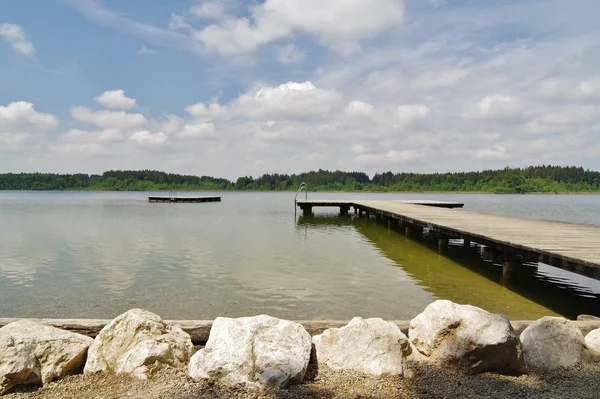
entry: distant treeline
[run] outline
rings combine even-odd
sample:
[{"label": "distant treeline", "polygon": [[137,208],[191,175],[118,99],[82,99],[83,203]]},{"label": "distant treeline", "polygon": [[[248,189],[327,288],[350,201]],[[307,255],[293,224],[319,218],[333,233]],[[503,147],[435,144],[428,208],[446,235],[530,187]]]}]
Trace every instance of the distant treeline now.
[{"label": "distant treeline", "polygon": [[397,173],[387,172],[375,175],[371,178],[365,173],[321,170],[298,174],[265,174],[256,178],[246,176],[238,178],[235,183],[226,179],[203,176],[182,175],[149,170],[133,171],[108,171],[101,175],[25,173],[19,174],[0,174],[0,190],[93,190],[116,191],[166,191],[170,190],[189,191],[295,191],[302,181],[307,183],[310,191],[427,191],[521,193],[541,192],[550,193],[575,192],[600,192],[600,172],[585,170],[580,167],[547,166],[543,165],[524,168],[509,168],[476,172],[423,174],[413,173]]}]

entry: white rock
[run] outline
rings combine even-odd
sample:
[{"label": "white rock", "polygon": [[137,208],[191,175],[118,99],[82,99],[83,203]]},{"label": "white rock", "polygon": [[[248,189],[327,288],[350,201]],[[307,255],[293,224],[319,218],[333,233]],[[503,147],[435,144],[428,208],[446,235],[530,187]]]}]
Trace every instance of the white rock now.
[{"label": "white rock", "polygon": [[459,305],[447,300],[438,300],[429,305],[424,311],[411,321],[409,329],[409,339],[417,350],[429,361],[447,367],[455,368],[475,373],[491,370],[500,372],[513,373],[523,372],[525,367],[521,344],[515,332],[507,318],[501,315],[490,313],[482,309],[468,305]]},{"label": "white rock", "polygon": [[189,375],[195,379],[214,378],[227,385],[243,384],[248,387],[262,390],[275,389],[303,381],[310,357],[311,347],[311,337],[301,324],[264,315],[260,316],[239,318],[234,319],[219,317],[214,321],[206,347],[195,354],[189,364]]},{"label": "white rock", "polygon": [[21,320],[9,324],[0,329],[0,395],[17,385],[47,383],[71,373],[77,371],[83,367],[87,351],[93,339],[89,337],[27,320]]},{"label": "white rock", "polygon": [[84,372],[89,373],[110,371],[117,373],[131,373],[144,380],[152,370],[167,365],[178,368],[183,368],[189,360],[193,351],[193,346],[190,336],[179,328],[167,325],[159,316],[146,310],[132,309],[114,319],[102,329],[90,347]]},{"label": "white rock", "polygon": [[355,371],[378,376],[385,374],[403,375],[406,365],[405,352],[409,355],[410,347],[407,337],[401,331],[397,325],[379,318],[364,319],[356,317],[347,325],[341,328],[333,328],[325,330],[321,335],[313,337],[313,342],[315,346],[318,366],[324,365],[335,371]]},{"label": "white rock", "polygon": [[592,354],[596,356],[600,356],[600,328],[593,330],[586,335],[585,338],[585,343],[587,347],[591,352]]},{"label": "white rock", "polygon": [[526,361],[528,366],[535,369],[545,369],[549,370],[553,369],[570,367],[582,361],[585,348],[585,338],[575,323],[561,317],[551,317],[547,316],[538,320],[526,328],[521,334],[520,338],[522,343]]}]

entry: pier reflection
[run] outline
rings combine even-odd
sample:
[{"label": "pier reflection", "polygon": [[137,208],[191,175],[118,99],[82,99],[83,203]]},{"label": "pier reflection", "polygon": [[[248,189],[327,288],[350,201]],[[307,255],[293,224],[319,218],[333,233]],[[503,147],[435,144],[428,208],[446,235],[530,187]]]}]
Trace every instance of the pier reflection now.
[{"label": "pier reflection", "polygon": [[310,237],[310,230],[339,228],[352,229],[361,234],[370,245],[390,260],[391,265],[401,268],[409,275],[426,291],[441,299],[448,299],[458,303],[468,303],[496,313],[502,313],[512,319],[532,319],[546,315],[562,315],[569,318],[574,318],[579,314],[589,314],[600,315],[600,283],[544,264],[524,264],[517,281],[513,283],[502,281],[502,265],[484,260],[481,247],[475,245],[465,248],[460,240],[450,242],[450,251],[445,255],[437,254],[435,241],[427,239],[427,235],[417,239],[409,239],[399,232],[370,219],[329,215],[317,216],[300,216],[297,221],[296,228],[303,230],[306,237]]}]

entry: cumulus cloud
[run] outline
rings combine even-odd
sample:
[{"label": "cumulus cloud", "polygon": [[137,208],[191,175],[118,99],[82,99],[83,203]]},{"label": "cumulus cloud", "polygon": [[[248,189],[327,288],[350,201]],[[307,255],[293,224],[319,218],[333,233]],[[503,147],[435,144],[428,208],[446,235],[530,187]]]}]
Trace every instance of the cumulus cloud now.
[{"label": "cumulus cloud", "polygon": [[101,110],[95,111],[83,106],[76,106],[71,108],[71,116],[76,120],[93,124],[103,128],[111,128],[130,129],[140,127],[147,123],[147,119],[141,114],[134,114],[123,111],[117,111]]},{"label": "cumulus cloud", "polygon": [[397,110],[394,116],[395,126],[403,128],[408,128],[420,126],[425,121],[430,117],[431,113],[431,109],[427,105],[419,104],[406,104],[398,106]]},{"label": "cumulus cloud", "polygon": [[[254,51],[262,45],[290,36],[296,31],[314,36],[321,42],[347,54],[353,53],[359,48],[358,41],[372,37],[402,22],[404,15],[403,1],[399,0],[331,0],[324,2],[317,0],[305,0],[301,2],[294,0],[267,0],[262,3],[249,6],[249,16],[237,18],[227,15],[219,3],[209,2],[192,8],[191,13],[200,18],[217,19],[216,23],[208,25],[192,33],[193,38],[203,44],[206,49],[224,54],[234,54]],[[191,26],[180,15],[171,20],[170,27],[176,29],[187,29]]]},{"label": "cumulus cloud", "polygon": [[346,114],[351,117],[369,117],[373,116],[374,112],[374,107],[372,104],[362,101],[355,100],[348,104],[345,110]]},{"label": "cumulus cloud", "polygon": [[566,79],[549,79],[541,82],[538,92],[544,99],[568,101],[577,100],[600,100],[600,76],[594,76],[589,79],[576,81],[578,80],[564,78]]},{"label": "cumulus cloud", "polygon": [[188,124],[184,125],[182,130],[176,135],[183,138],[208,138],[215,137],[215,128],[213,123],[197,123],[195,124]]},{"label": "cumulus cloud", "polygon": [[202,19],[221,19],[227,17],[227,14],[222,3],[215,1],[207,1],[197,5],[193,6],[190,11],[192,15]]},{"label": "cumulus cloud", "polygon": [[266,86],[240,96],[232,105],[235,112],[243,116],[256,119],[293,120],[308,118],[317,118],[325,114],[331,113],[340,104],[343,99],[342,95],[332,90],[317,88],[311,81],[305,82],[288,82],[276,87]]},{"label": "cumulus cloud", "polygon": [[103,92],[99,97],[95,97],[95,101],[100,104],[110,109],[127,110],[135,106],[136,104],[136,100],[125,96],[124,90],[121,89],[117,90],[110,90]]},{"label": "cumulus cloud", "polygon": [[22,54],[27,56],[31,56],[35,54],[35,49],[32,43],[27,40],[25,33],[21,26],[16,24],[0,23],[0,37],[10,44],[13,49],[18,52]]},{"label": "cumulus cloud", "polygon": [[498,145],[491,148],[485,148],[477,151],[475,155],[476,158],[482,160],[490,161],[505,160],[510,158],[506,150],[503,146]]},{"label": "cumulus cloud", "polygon": [[154,133],[154,134],[146,130],[140,131],[134,133],[128,140],[134,141],[140,144],[160,145],[166,142],[168,138],[163,132]]},{"label": "cumulus cloud", "polygon": [[72,142],[118,142],[123,140],[124,136],[120,129],[116,128],[110,128],[99,131],[90,131],[79,129],[71,129],[64,133],[61,137],[61,141]]},{"label": "cumulus cloud", "polygon": [[464,115],[467,117],[491,121],[504,122],[515,122],[522,121],[525,116],[524,108],[519,101],[511,96],[499,95],[485,96],[476,104],[469,106],[466,113]]},{"label": "cumulus cloud", "polygon": [[20,101],[12,102],[5,106],[0,106],[0,133],[30,132],[45,131],[51,130],[57,128],[59,122],[57,118],[51,114],[37,112],[33,104],[28,102]]},{"label": "cumulus cloud", "polygon": [[424,158],[424,155],[420,152],[416,150],[392,150],[381,154],[362,154],[357,156],[356,161],[363,166],[376,167],[378,168],[399,166],[415,162]]}]

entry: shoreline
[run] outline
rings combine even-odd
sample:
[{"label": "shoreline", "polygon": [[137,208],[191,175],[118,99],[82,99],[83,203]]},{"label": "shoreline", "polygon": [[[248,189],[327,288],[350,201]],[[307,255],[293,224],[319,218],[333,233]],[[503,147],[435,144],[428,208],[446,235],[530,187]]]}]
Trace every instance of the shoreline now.
[{"label": "shoreline", "polygon": [[[538,192],[516,193],[496,193],[489,191],[371,191],[367,190],[349,191],[338,191],[322,190],[310,191],[309,189],[309,193],[330,193],[341,194],[345,193],[352,194],[358,194],[362,193],[371,194],[438,194],[479,195],[483,194],[487,195],[508,196],[545,195],[549,196],[560,195],[600,195],[600,191],[584,192],[575,191],[567,192]],[[119,193],[144,193],[167,192],[170,190],[96,190],[92,189],[80,190],[75,189],[57,190],[8,190],[0,189],[0,193],[5,192],[9,192],[28,193],[32,192],[51,193],[80,192],[96,192]],[[295,190],[178,190],[173,191],[184,193],[283,193],[296,194]]]}]

